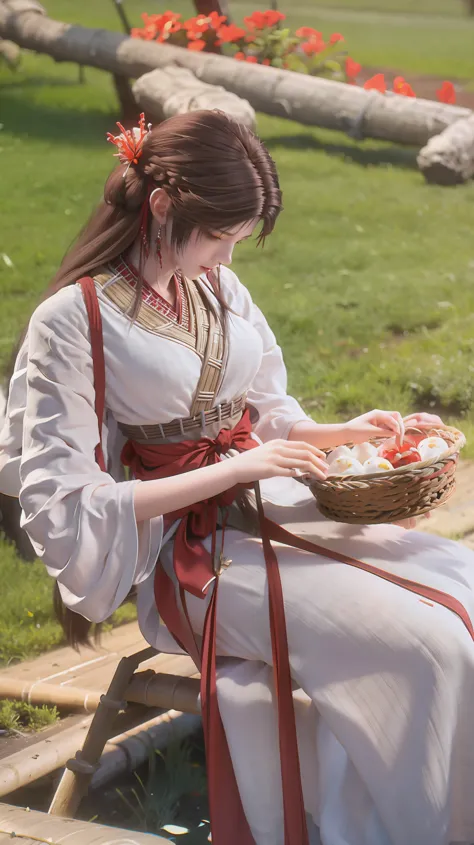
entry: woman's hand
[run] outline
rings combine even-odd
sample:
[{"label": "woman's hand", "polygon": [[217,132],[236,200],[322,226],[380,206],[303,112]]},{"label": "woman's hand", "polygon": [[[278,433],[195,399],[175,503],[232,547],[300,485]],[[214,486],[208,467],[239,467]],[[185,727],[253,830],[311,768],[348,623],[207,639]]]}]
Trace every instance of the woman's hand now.
[{"label": "woman's hand", "polygon": [[417,428],[421,429],[425,428],[440,427],[444,429],[445,425],[439,416],[427,413],[413,413],[403,418],[403,421],[406,428]]},{"label": "woman's hand", "polygon": [[344,425],[345,432],[347,435],[345,442],[362,443],[376,437],[389,437],[394,436],[398,438],[403,438],[405,426],[404,421],[400,413],[395,411],[384,411],[376,409],[351,420]]},{"label": "woman's hand", "polygon": [[231,459],[232,468],[236,478],[236,483],[247,484],[251,482],[277,476],[286,477],[295,477],[303,475],[310,475],[325,480],[328,470],[325,454],[315,447],[305,442],[275,439],[239,454]]}]

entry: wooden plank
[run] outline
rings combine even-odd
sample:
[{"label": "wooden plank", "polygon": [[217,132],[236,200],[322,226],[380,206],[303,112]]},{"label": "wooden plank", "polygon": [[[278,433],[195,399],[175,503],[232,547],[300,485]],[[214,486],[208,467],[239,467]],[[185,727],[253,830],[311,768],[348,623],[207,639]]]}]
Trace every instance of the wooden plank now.
[{"label": "wooden plank", "polygon": [[64,819],[39,812],[2,803],[0,807],[0,845],[11,845],[13,839],[21,840],[22,845],[38,845],[38,843],[53,843],[57,845],[64,843],[68,845],[95,845],[166,845],[168,841],[157,835],[125,830],[73,819]]}]

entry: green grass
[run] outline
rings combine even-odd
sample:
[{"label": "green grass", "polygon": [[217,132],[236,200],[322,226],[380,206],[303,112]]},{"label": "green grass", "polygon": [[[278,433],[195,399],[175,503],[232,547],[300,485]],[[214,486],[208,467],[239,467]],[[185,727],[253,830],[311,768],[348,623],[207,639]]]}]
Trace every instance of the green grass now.
[{"label": "green grass", "polygon": [[10,733],[21,733],[24,731],[38,731],[50,726],[59,720],[59,713],[56,707],[49,707],[45,705],[39,706],[31,705],[25,702],[1,700],[0,703],[0,729],[6,730]]},{"label": "green grass", "polygon": [[[233,265],[266,314],[283,347],[289,372],[289,387],[318,421],[345,418],[372,407],[438,409],[469,433],[474,433],[474,253],[472,234],[474,183],[453,190],[426,186],[416,169],[414,152],[374,142],[357,144],[343,136],[260,115],[257,128],[278,162],[286,209],[262,253],[245,244],[237,252]],[[0,364],[5,365],[17,335],[72,240],[94,206],[114,159],[104,136],[118,117],[116,99],[109,75],[87,68],[85,85],[80,85],[75,65],[56,64],[47,57],[25,54],[22,68],[16,75],[0,69],[2,189],[0,212]],[[41,563],[24,564],[6,544],[0,546],[0,578],[3,585],[0,625],[0,663],[21,659],[61,644],[62,634],[52,618],[51,597],[52,582]],[[459,27],[410,30],[408,26],[359,25],[351,34],[351,54],[368,63],[387,37],[393,60],[381,55],[380,62],[408,70],[416,65],[441,75],[469,75],[473,29],[469,20],[459,17]],[[78,6],[58,0],[47,3],[50,16],[94,26],[119,27],[111,4],[85,0]],[[128,0],[126,6],[137,23],[146,3]],[[316,24],[314,5],[305,13],[298,11],[298,23]],[[446,51],[431,52],[432,33],[446,41]],[[134,617],[134,607],[124,606],[114,620]],[[333,27],[346,33],[357,24],[335,22]],[[240,3],[234,5],[240,14],[256,7]],[[192,5],[166,4],[190,14]]]},{"label": "green grass", "polygon": [[[316,10],[321,9],[329,9],[333,11],[353,10],[359,13],[367,11],[385,14],[393,13],[398,14],[424,15],[442,17],[449,19],[467,16],[465,3],[461,0],[321,0],[310,0],[312,7]],[[240,0],[234,0],[236,6],[240,6]],[[301,6],[300,0],[294,4]]]},{"label": "green grass", "polygon": [[[0,541],[0,582],[2,586],[2,602],[0,618],[0,666],[35,656],[63,644],[63,636],[59,624],[53,619],[52,597],[53,579],[47,575],[44,565],[39,561],[31,563],[22,561],[15,553],[11,545]],[[114,625],[122,624],[136,618],[135,606],[131,603],[126,603],[116,611],[105,630]]]}]

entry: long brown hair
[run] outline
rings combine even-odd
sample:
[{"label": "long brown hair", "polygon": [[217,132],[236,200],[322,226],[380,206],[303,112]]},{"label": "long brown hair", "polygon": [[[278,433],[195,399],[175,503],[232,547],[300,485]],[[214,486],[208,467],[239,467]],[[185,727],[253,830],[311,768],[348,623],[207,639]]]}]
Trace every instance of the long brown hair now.
[{"label": "long brown hair", "polygon": [[[45,298],[86,275],[90,275],[126,251],[139,235],[144,204],[149,202],[150,191],[160,186],[170,195],[171,245],[178,250],[183,249],[195,228],[207,232],[225,232],[257,218],[263,222],[257,242],[261,243],[272,231],[282,206],[278,178],[274,162],[261,140],[250,130],[221,111],[202,110],[172,117],[151,130],[144,140],[142,154],[137,163],[130,166],[121,164],[112,171],[105,185],[104,197],[64,258],[56,275],[45,293]],[[88,643],[91,623],[63,605],[56,582],[54,597],[55,611],[69,642],[74,645]],[[135,314],[139,307],[143,282],[140,277],[133,310]],[[219,278],[210,278],[216,295],[220,301]]]}]

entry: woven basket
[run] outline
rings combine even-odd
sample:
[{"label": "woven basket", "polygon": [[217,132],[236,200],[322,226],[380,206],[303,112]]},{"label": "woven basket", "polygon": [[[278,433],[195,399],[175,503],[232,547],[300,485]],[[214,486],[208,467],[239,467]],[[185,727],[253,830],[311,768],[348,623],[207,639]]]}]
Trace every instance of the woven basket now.
[{"label": "woven basket", "polygon": [[[460,450],[465,444],[465,436],[455,428],[447,427],[443,429],[433,429],[425,435],[442,437],[447,443],[447,451],[440,457],[391,470],[363,475],[330,476],[324,480],[314,480],[309,487],[317,501],[320,512],[333,521],[356,524],[390,523],[421,515],[439,506],[448,500],[455,488],[455,472]],[[372,443],[378,447],[384,440],[374,439]]]}]

